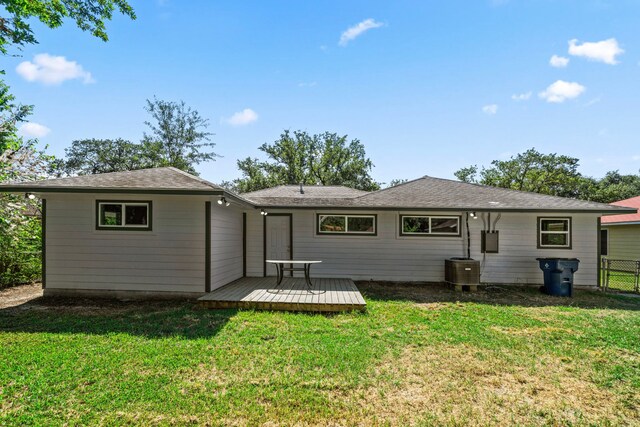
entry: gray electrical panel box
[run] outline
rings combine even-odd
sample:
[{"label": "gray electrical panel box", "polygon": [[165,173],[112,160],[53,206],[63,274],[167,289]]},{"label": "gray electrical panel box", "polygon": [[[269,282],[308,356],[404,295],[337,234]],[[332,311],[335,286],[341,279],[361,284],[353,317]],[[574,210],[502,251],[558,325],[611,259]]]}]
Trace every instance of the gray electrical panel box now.
[{"label": "gray electrical panel box", "polygon": [[487,231],[483,230],[481,233],[481,253],[499,253],[499,231]]}]

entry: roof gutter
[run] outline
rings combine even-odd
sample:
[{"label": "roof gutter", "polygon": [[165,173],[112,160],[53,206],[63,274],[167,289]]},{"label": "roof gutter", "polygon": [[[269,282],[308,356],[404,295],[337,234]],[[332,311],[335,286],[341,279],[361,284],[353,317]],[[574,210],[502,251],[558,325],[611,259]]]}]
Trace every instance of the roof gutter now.
[{"label": "roof gutter", "polygon": [[611,226],[615,226],[634,225],[640,225],[640,221],[628,221],[626,222],[604,222],[602,223],[602,227]]},{"label": "roof gutter", "polygon": [[224,197],[233,200],[237,203],[245,207],[250,208],[256,208],[255,204],[246,199],[231,192],[225,190],[224,193]]},{"label": "roof gutter", "polygon": [[526,209],[522,208],[490,208],[468,207],[442,208],[444,207],[390,207],[368,206],[340,206],[336,205],[332,206],[323,205],[295,206],[265,205],[259,205],[254,205],[256,209],[277,209],[298,210],[303,209],[326,210],[349,210],[353,211],[358,210],[399,211],[438,211],[457,212],[464,211],[487,212],[553,212],[564,213],[568,212],[577,213],[596,213],[606,215],[614,215],[632,213],[636,213],[638,210],[627,208],[613,211],[609,210],[591,209],[569,209],[547,208],[530,208]]},{"label": "roof gutter", "polygon": [[130,194],[156,194],[179,195],[222,195],[226,192],[222,190],[192,190],[170,189],[153,189],[131,188],[95,188],[71,187],[67,188],[63,187],[15,186],[0,186],[0,193],[62,193],[79,194],[77,193],[88,194],[94,193],[103,194],[107,193]]}]

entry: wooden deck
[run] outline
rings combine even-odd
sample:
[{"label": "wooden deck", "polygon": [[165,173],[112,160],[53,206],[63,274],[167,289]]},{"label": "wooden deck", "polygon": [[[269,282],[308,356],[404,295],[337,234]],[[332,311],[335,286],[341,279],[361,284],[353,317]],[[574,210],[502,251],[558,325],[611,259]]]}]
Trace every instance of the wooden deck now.
[{"label": "wooden deck", "polygon": [[242,278],[213,291],[198,299],[200,305],[207,308],[240,308],[289,311],[330,312],[357,310],[365,310],[366,304],[362,296],[351,279],[312,279],[313,289],[308,291],[303,278],[285,278],[280,286],[276,288],[276,277],[266,277],[264,278]]}]

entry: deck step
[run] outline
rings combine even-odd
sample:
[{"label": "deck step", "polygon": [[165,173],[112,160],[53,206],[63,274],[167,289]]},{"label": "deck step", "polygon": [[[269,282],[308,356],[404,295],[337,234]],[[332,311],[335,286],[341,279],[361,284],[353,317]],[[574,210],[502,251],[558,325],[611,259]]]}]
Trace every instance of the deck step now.
[{"label": "deck step", "polygon": [[262,278],[245,278],[239,279],[207,294],[198,299],[198,304],[204,308],[221,309],[236,308],[283,311],[325,312],[336,312],[357,310],[364,311],[366,307],[366,302],[351,279],[312,279],[313,289],[309,292],[303,278],[285,278],[280,286],[276,287],[276,280],[273,276]]}]

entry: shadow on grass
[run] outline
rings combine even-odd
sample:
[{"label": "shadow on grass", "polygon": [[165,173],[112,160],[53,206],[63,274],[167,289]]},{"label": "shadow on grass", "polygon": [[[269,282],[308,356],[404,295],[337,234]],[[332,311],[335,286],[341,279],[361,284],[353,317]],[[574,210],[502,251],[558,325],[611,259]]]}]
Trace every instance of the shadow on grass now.
[{"label": "shadow on grass", "polygon": [[535,287],[505,285],[481,286],[477,292],[456,292],[445,285],[431,284],[401,283],[366,281],[357,281],[356,285],[367,301],[406,301],[418,303],[449,302],[467,302],[494,305],[534,307],[571,307],[591,309],[616,309],[640,311],[640,298],[603,293],[599,291],[581,290],[574,290],[574,296],[570,298],[549,296],[542,293]]},{"label": "shadow on grass", "polygon": [[151,338],[179,337],[187,339],[209,338],[217,335],[229,320],[236,314],[238,310],[206,310],[198,308],[193,302],[158,301],[126,302],[113,300],[50,298],[39,297],[22,304],[0,310],[0,332],[48,333],[61,334],[84,334],[103,335],[120,333]]}]

